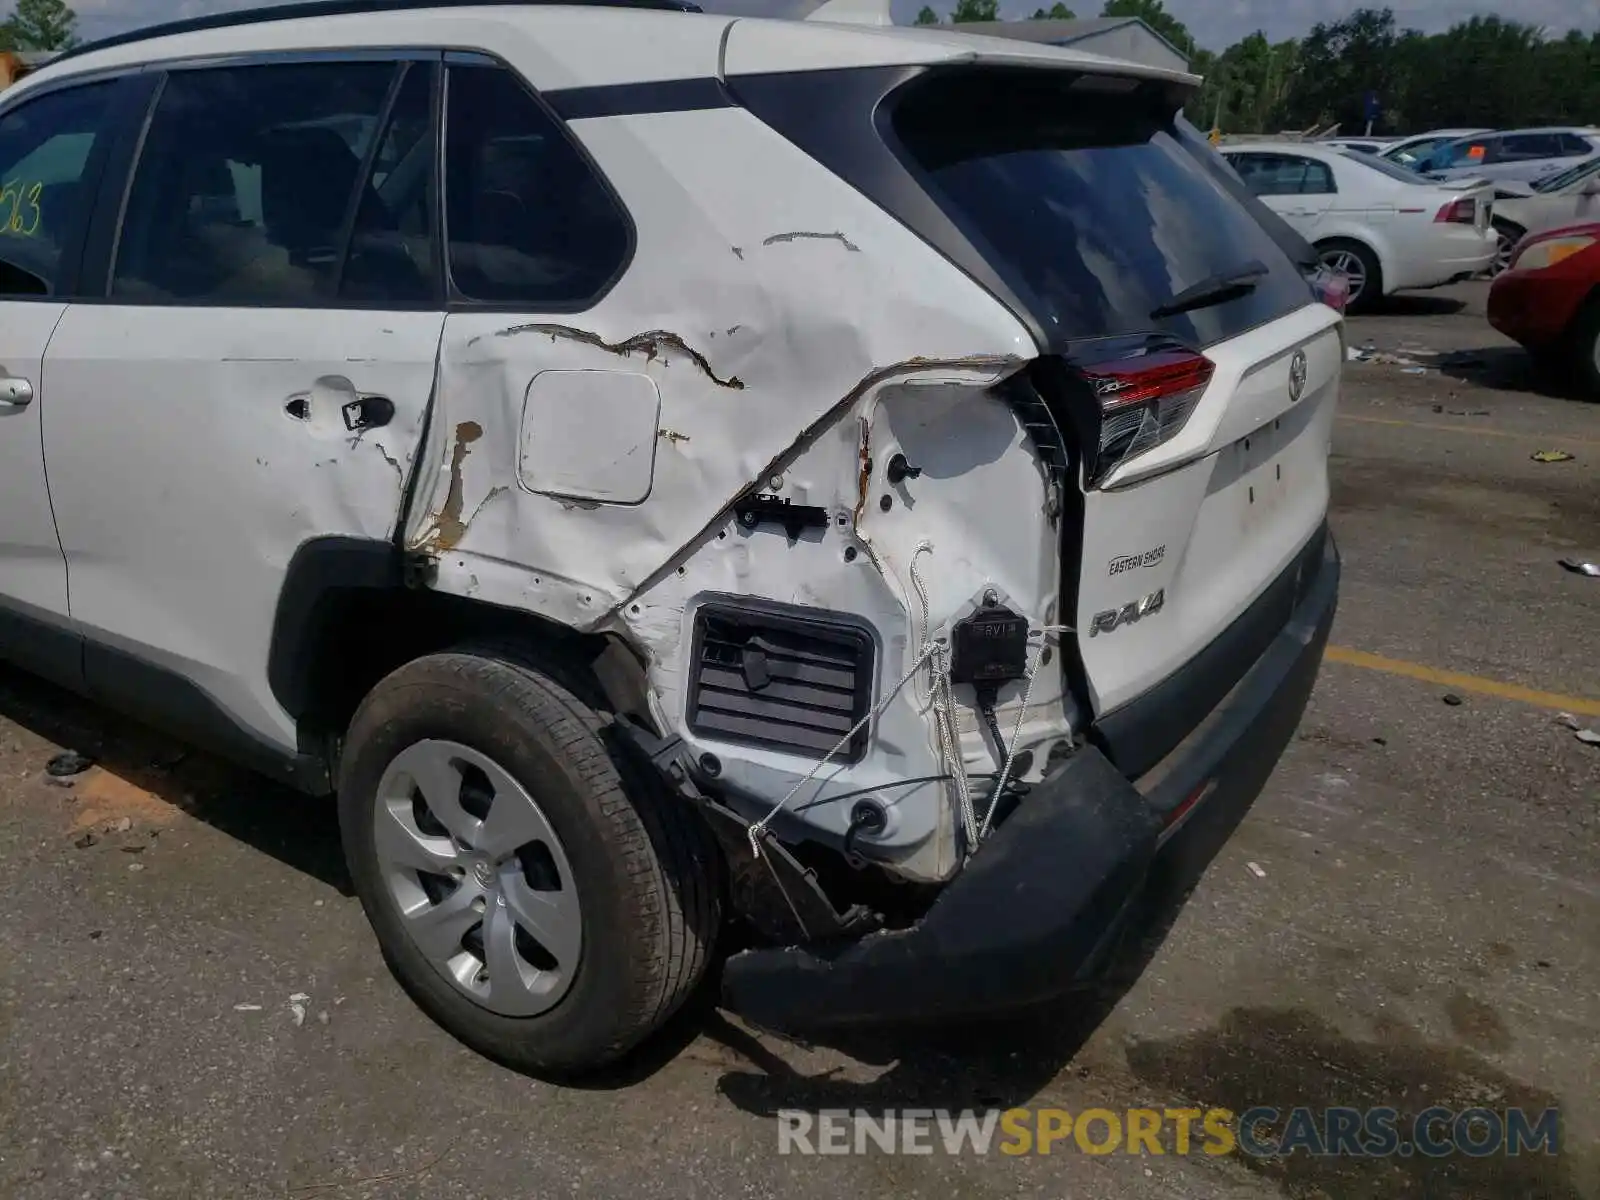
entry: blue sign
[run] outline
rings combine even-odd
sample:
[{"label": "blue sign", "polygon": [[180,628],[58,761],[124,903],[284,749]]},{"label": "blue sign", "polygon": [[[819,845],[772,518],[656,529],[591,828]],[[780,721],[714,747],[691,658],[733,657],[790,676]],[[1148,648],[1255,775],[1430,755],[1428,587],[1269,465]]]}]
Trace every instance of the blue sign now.
[{"label": "blue sign", "polygon": [[1370,122],[1377,120],[1381,112],[1381,106],[1377,91],[1368,91],[1365,96],[1365,119]]}]

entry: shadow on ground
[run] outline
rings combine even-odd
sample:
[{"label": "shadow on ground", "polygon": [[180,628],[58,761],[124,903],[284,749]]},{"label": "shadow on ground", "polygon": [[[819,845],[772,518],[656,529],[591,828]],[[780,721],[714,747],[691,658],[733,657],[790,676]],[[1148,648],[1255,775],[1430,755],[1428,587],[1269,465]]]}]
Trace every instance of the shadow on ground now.
[{"label": "shadow on ground", "polygon": [[1443,374],[1453,379],[1500,391],[1519,392],[1582,402],[1600,401],[1600,397],[1585,395],[1560,365],[1539,360],[1520,347],[1497,346],[1448,352],[1439,355],[1432,363]]},{"label": "shadow on ground", "polygon": [[0,669],[0,715],[50,742],[88,756],[108,771],[195,818],[350,897],[353,893],[343,860],[335,807],[329,798],[310,798],[248,771],[232,767],[70,693],[8,667]]},{"label": "shadow on ground", "polygon": [[1421,292],[1391,294],[1376,302],[1368,314],[1376,316],[1437,316],[1452,315],[1462,312],[1467,306],[1463,299]]}]

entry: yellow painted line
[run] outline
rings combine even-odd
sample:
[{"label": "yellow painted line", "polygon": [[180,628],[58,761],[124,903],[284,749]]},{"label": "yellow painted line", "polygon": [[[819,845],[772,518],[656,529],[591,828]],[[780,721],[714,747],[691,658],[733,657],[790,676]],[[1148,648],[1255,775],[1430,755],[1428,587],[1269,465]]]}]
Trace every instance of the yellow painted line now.
[{"label": "yellow painted line", "polygon": [[1428,431],[1438,431],[1534,442],[1549,443],[1557,448],[1572,445],[1600,448],[1600,441],[1561,434],[1512,432],[1479,426],[1468,426],[1437,422],[1420,422],[1340,413],[1335,416],[1337,420],[1367,424],[1411,428]]},{"label": "yellow painted line", "polygon": [[1476,676],[1441,670],[1421,664],[1395,659],[1341,646],[1329,645],[1324,653],[1327,660],[1409,678],[1463,692],[1475,693],[1584,716],[1600,717],[1600,700],[1547,692]]}]

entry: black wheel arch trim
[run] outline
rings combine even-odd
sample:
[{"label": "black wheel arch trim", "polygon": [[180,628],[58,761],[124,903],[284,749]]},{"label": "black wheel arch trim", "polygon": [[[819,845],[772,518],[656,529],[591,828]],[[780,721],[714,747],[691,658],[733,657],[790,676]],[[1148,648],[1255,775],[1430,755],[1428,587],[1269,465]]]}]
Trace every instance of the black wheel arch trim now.
[{"label": "black wheel arch trim", "polygon": [[278,599],[268,652],[267,679],[275,699],[292,718],[301,719],[313,706],[317,657],[337,613],[339,600],[351,591],[399,590],[405,586],[405,555],[394,542],[343,535],[311,538],[299,546],[288,564]]}]

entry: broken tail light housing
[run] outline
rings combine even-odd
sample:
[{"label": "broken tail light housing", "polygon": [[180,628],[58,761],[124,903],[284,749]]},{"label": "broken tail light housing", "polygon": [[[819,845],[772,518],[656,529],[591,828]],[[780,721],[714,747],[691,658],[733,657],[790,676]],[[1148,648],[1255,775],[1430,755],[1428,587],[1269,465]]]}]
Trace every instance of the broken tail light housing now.
[{"label": "broken tail light housing", "polygon": [[1434,223],[1450,223],[1475,224],[1477,219],[1477,202],[1470,198],[1462,198],[1448,202],[1439,210],[1434,219]]},{"label": "broken tail light housing", "polygon": [[1086,486],[1098,484],[1128,462],[1170,440],[1182,429],[1210,382],[1216,366],[1203,355],[1169,338],[1155,337],[1135,340],[1111,339],[1093,346],[1093,352],[1069,357],[1068,366],[1093,397],[1098,428],[1097,452],[1092,463],[1086,463]]},{"label": "broken tail light housing", "polygon": [[1342,313],[1346,310],[1349,298],[1349,279],[1344,273],[1323,265],[1309,275],[1308,279],[1314,300]]}]

